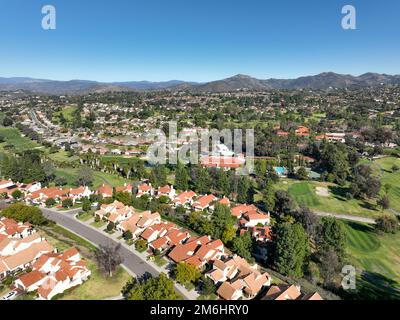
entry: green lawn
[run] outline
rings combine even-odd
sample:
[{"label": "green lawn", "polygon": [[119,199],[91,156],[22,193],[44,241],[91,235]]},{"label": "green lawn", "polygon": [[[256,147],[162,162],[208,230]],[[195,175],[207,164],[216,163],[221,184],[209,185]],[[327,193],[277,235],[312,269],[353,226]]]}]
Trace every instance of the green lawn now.
[{"label": "green lawn", "polygon": [[400,299],[400,233],[379,235],[374,230],[372,226],[360,223],[346,221],[345,226],[347,233],[347,250],[351,263],[363,271],[358,278],[358,283],[356,283],[359,298],[381,299],[392,298]]},{"label": "green lawn", "polygon": [[396,211],[400,211],[400,184],[399,186],[400,178],[400,170],[396,172],[392,172],[392,167],[395,163],[400,168],[400,159],[392,157],[387,157],[389,158],[385,158],[374,161],[379,167],[383,169],[383,174],[381,180],[382,186],[390,183],[391,187],[388,194],[390,201],[390,207]]},{"label": "green lawn", "polygon": [[[366,201],[355,199],[348,200],[345,195],[347,191],[345,188],[332,184],[314,181],[302,181],[291,179],[281,179],[278,184],[274,185],[276,190],[282,189],[288,191],[298,203],[308,206],[310,208],[318,211],[342,214],[356,215],[370,217],[379,217],[383,212],[377,209],[376,210],[374,201]],[[316,194],[316,187],[328,188],[329,192],[329,196],[325,197]]]},{"label": "green lawn", "polygon": [[19,152],[30,149],[36,149],[34,148],[46,150],[45,149],[45,148],[36,142],[27,137],[22,137],[20,132],[18,129],[10,127],[0,127],[0,137],[4,137],[5,141],[6,142],[0,143],[0,150],[5,150],[4,147],[8,145],[12,145],[13,147],[12,149],[16,151],[17,152]]},{"label": "green lawn", "polygon": [[78,220],[83,221],[87,221],[93,218],[93,214],[90,212],[85,212],[83,213],[82,213],[76,216]]},{"label": "green lawn", "polygon": [[161,267],[167,264],[168,262],[165,257],[159,256],[155,256],[154,258],[154,262],[157,266]]},{"label": "green lawn", "polygon": [[306,182],[303,183],[299,183],[293,184],[288,188],[288,192],[294,197],[297,202],[297,203],[305,205],[308,207],[315,207],[321,204],[315,192],[314,186]]},{"label": "green lawn", "polygon": [[51,225],[50,227],[46,226],[47,227],[41,227],[42,231],[46,233],[46,238],[49,237],[54,241],[53,245],[58,246],[63,246],[58,249],[62,251],[72,246],[80,246],[84,250],[88,252],[92,252],[97,249],[92,243],[70,231],[58,225]]},{"label": "green lawn", "polygon": [[105,277],[98,269],[94,263],[89,263],[88,266],[92,273],[88,281],[77,287],[65,293],[58,298],[61,300],[104,300],[102,299],[118,296],[120,295],[122,287],[130,280],[131,276],[120,266],[112,278]]},{"label": "green lawn", "polygon": [[68,153],[66,151],[61,149],[57,152],[52,154],[49,154],[48,157],[52,160],[56,162],[63,163],[71,163],[79,160],[79,157],[77,156],[68,157]]},{"label": "green lawn", "polygon": [[62,111],[53,113],[53,122],[58,123],[61,112],[62,112],[64,117],[67,121],[68,122],[72,122],[73,118],[73,114],[77,107],[73,106],[70,106],[63,108]]},{"label": "green lawn", "polygon": [[[93,177],[94,179],[92,189],[96,189],[103,184],[109,184],[112,186],[120,186],[131,181],[111,174],[110,174],[97,171],[93,171]],[[79,169],[75,168],[59,168],[55,171],[57,176],[63,176],[67,181],[67,186],[75,186],[75,183],[78,177],[78,173],[77,173]]]},{"label": "green lawn", "polygon": [[97,222],[95,221],[90,224],[92,226],[98,228],[104,227],[106,224],[106,222],[101,220]]}]

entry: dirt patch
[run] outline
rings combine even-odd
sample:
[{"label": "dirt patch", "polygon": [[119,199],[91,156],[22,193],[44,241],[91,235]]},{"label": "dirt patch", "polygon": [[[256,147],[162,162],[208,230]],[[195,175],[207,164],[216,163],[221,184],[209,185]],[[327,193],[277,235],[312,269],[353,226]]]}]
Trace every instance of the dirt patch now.
[{"label": "dirt patch", "polygon": [[318,196],[325,197],[329,197],[329,189],[324,187],[316,187],[316,193]]}]

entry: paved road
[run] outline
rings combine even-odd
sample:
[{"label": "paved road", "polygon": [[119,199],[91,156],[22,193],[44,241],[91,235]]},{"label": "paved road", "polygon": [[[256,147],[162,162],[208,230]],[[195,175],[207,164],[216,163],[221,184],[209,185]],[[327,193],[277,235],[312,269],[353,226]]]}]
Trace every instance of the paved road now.
[{"label": "paved road", "polygon": [[361,222],[370,224],[374,224],[376,223],[374,219],[365,217],[357,216],[342,214],[331,213],[325,212],[315,211],[315,214],[318,216],[322,216],[324,217],[328,216],[333,217],[340,219],[348,220],[357,222]]},{"label": "paved road", "polygon": [[[99,231],[93,229],[75,219],[74,215],[82,210],[80,209],[76,209],[61,213],[51,209],[41,208],[42,213],[45,217],[70,230],[82,237],[88,240],[97,246],[101,245],[105,246],[110,245],[117,245],[119,242],[109,238],[108,236]],[[149,273],[154,276],[158,276],[159,272],[151,266],[145,262],[132,251],[121,245],[121,254],[124,260],[123,264],[128,271],[137,276],[141,276]],[[180,294],[187,299],[190,298],[176,286],[175,287]]]}]

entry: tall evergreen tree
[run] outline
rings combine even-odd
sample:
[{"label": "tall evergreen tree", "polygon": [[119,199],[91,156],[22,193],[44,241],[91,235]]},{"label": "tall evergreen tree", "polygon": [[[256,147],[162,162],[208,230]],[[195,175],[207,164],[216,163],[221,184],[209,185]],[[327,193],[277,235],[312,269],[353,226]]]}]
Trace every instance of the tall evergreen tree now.
[{"label": "tall evergreen tree", "polygon": [[304,266],[310,252],[307,234],[302,226],[297,223],[293,224],[287,223],[278,225],[276,232],[276,246],[274,256],[274,263],[278,272],[291,277],[301,278],[303,275]]}]

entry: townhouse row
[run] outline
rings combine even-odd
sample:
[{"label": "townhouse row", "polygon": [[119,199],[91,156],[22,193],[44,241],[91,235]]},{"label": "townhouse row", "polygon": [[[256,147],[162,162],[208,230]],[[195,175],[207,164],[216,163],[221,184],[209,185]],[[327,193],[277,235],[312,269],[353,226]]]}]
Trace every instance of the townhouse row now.
[{"label": "townhouse row", "polygon": [[21,293],[26,293],[37,291],[37,299],[50,300],[55,296],[73,287],[80,285],[89,278],[91,272],[85,265],[78,251],[74,247],[61,254],[39,233],[28,223],[22,223],[3,217],[0,220],[0,281],[4,279],[8,276],[16,277],[13,286],[15,290]]},{"label": "townhouse row", "polygon": [[[183,262],[187,263],[197,268],[214,282],[218,287],[217,293],[220,298],[228,300],[233,300],[241,298],[252,299],[265,287],[270,286],[272,278],[266,273],[260,272],[257,264],[251,265],[244,259],[236,255],[232,255],[224,246],[220,239],[212,240],[210,236],[192,237],[187,229],[181,228],[170,222],[162,221],[159,213],[147,211],[139,212],[132,207],[127,206],[115,200],[112,204],[103,204],[94,215],[105,221],[114,223],[115,229],[123,234],[129,231],[133,240],[141,239],[146,241],[149,254],[164,255],[172,262],[177,264]],[[254,206],[241,205],[232,209],[232,214],[240,219],[244,225],[257,225],[261,222],[269,223],[269,216],[257,212]]]}]

